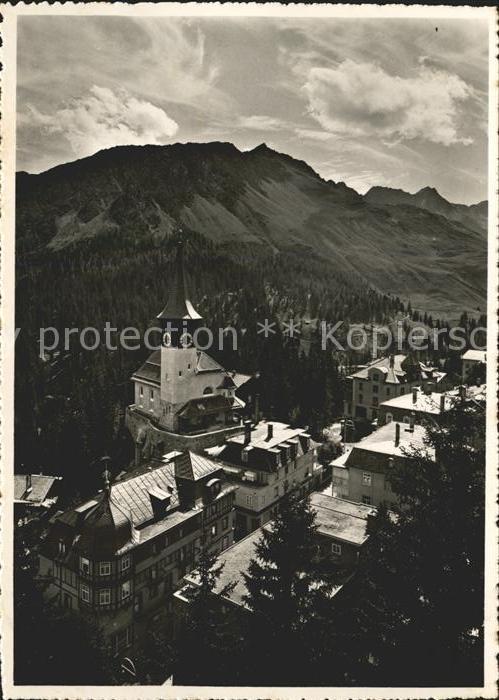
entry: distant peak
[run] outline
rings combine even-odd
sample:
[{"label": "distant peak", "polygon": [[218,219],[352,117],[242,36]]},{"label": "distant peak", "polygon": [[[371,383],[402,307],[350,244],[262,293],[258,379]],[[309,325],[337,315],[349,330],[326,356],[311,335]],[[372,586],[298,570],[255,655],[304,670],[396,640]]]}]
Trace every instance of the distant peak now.
[{"label": "distant peak", "polygon": [[423,193],[425,192],[439,194],[436,188],[434,187],[427,186],[423,188],[422,188],[418,191],[418,195],[419,193]]},{"label": "distant peak", "polygon": [[270,152],[274,153],[275,151],[269,147],[266,143],[262,142],[262,143],[255,147],[251,152],[256,153],[261,153]]}]

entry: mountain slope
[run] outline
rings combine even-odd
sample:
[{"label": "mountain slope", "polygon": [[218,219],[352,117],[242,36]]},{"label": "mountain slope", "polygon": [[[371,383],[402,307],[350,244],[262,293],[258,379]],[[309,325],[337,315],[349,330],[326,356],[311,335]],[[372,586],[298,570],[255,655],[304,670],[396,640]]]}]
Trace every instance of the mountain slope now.
[{"label": "mountain slope", "polygon": [[413,307],[452,317],[484,304],[486,285],[486,243],[478,225],[471,227],[421,206],[392,206],[392,202],[378,202],[372,192],[365,198],[341,183],[323,180],[305,163],[262,146],[248,152],[241,152],[230,143],[134,147],[117,147],[37,175],[17,174],[17,247],[19,259],[45,256],[83,245],[116,251],[121,247],[142,249],[163,244],[178,224],[204,236],[236,258],[241,248],[253,250],[256,257],[293,252],[302,259],[304,251],[330,264],[331,275],[352,275],[384,292],[411,299]]},{"label": "mountain slope", "polygon": [[440,195],[435,188],[426,187],[413,194],[408,193],[403,190],[384,187],[373,187],[366,193],[365,198],[368,202],[374,205],[390,206],[407,205],[425,209],[435,214],[441,215],[450,220],[459,222],[468,227],[486,234],[487,228],[488,202],[484,201],[470,206],[450,202]]}]

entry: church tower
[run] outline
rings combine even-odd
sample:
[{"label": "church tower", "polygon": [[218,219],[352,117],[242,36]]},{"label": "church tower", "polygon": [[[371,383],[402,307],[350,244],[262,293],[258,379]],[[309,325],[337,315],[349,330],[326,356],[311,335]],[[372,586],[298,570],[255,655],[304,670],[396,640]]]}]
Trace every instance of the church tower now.
[{"label": "church tower", "polygon": [[180,242],[176,248],[169,280],[167,304],[156,319],[162,330],[162,345],[152,352],[143,364],[132,376],[134,387],[134,403],[127,408],[126,422],[136,447],[136,463],[153,454],[160,455],[171,449],[199,449],[217,444],[227,436],[239,433],[242,429],[240,414],[245,405],[236,395],[235,373],[228,372],[206,352],[196,347],[196,331],[202,326],[202,318],[192,304],[187,287],[184,265],[184,245]]},{"label": "church tower", "polygon": [[196,369],[198,356],[193,339],[196,330],[201,326],[202,318],[190,301],[187,288],[184,264],[184,244],[180,241],[177,246],[169,287],[168,300],[166,306],[157,317],[160,322],[162,330],[160,390],[161,403],[165,409],[164,423],[169,427],[173,427],[173,407],[189,400],[192,396],[192,384],[190,380],[194,375]]}]

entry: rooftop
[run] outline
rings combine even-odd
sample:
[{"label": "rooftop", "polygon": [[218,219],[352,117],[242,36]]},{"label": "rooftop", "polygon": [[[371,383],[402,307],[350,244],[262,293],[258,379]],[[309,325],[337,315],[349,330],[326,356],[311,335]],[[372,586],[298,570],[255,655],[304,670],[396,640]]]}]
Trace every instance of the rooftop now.
[{"label": "rooftop", "polygon": [[395,354],[395,355],[379,358],[362,368],[351,376],[358,379],[368,379],[370,370],[374,368],[381,372],[385,375],[385,383],[392,384],[404,383],[408,373],[407,370],[409,365],[414,366],[421,379],[426,380],[433,380],[437,382],[441,381],[446,375],[435,368],[418,361],[411,359],[411,356],[403,354]]},{"label": "rooftop", "polygon": [[[299,436],[304,436],[308,437],[308,434],[304,428],[293,428],[286,424],[281,422],[260,420],[251,430],[251,446],[263,449],[272,449],[284,442],[295,439]],[[229,441],[244,445],[244,433],[234,437]],[[270,424],[272,427],[272,437],[268,438],[268,430]]]},{"label": "rooftop", "polygon": [[[415,424],[412,432],[407,424],[391,421],[353,445],[331,463],[333,467],[342,467],[347,468],[352,467],[380,473],[386,472],[389,458],[396,458],[405,459],[412,449],[420,449],[427,452],[430,458],[434,458],[434,449],[425,445],[426,430],[423,426]],[[400,432],[399,437],[399,444],[395,446],[396,425],[399,425]]]},{"label": "rooftop", "polygon": [[187,288],[184,266],[183,253],[184,244],[180,241],[177,245],[175,253],[175,258],[173,262],[173,268],[170,279],[168,298],[167,304],[161,313],[156,317],[160,319],[175,320],[186,319],[197,320],[202,318],[196,310],[190,300]]},{"label": "rooftop", "polygon": [[[56,528],[51,539],[59,537],[71,544],[81,531],[88,549],[94,549],[105,544],[112,549],[112,554],[120,553],[155,536],[167,531],[179,524],[197,515],[202,508],[199,504],[187,510],[180,510],[180,505],[177,480],[181,477],[193,481],[197,481],[218,473],[222,475],[221,466],[205,456],[188,451],[183,453],[175,452],[165,456],[163,464],[153,463],[125,476],[111,485],[108,494],[102,492],[93,499],[63,513],[55,521]],[[156,517],[153,508],[153,500],[159,495],[166,500],[164,513],[160,518]],[[220,498],[235,487],[226,485],[216,498]],[[99,543],[98,538],[104,533],[109,542]],[[177,464],[177,478],[174,473]]]},{"label": "rooftop", "polygon": [[20,475],[16,474],[14,477],[14,500],[17,502],[23,502],[27,504],[42,505],[47,498],[51,489],[56,482],[61,480],[62,477],[39,474],[25,475]]},{"label": "rooftop", "polygon": [[486,363],[486,352],[480,350],[468,349],[462,356],[462,360],[475,361],[483,363]]},{"label": "rooftop", "polygon": [[312,507],[316,513],[315,522],[318,534],[358,546],[362,545],[367,540],[366,530],[368,518],[376,513],[376,509],[367,505],[355,503],[321,493],[313,493],[310,500]]},{"label": "rooftop", "polygon": [[[161,378],[161,350],[159,349],[153,351],[143,364],[132,376],[132,380],[143,380],[159,386]],[[197,362],[195,370],[196,373],[205,372],[212,372],[223,373],[229,382],[234,383],[234,378],[217,362],[206,353],[198,349],[197,354]]]},{"label": "rooftop", "polygon": [[446,393],[431,392],[427,394],[419,388],[417,388],[416,401],[413,400],[413,392],[402,395],[383,402],[379,407],[384,407],[388,410],[391,408],[399,408],[422,413],[433,414],[441,414],[441,397],[444,397],[444,411],[450,410],[454,406],[456,394]]}]

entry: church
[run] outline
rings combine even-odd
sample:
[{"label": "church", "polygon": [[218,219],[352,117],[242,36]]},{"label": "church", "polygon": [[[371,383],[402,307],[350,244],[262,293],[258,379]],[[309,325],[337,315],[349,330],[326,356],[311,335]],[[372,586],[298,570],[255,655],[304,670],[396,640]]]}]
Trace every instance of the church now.
[{"label": "church", "polygon": [[226,370],[209,355],[195,346],[196,332],[202,325],[202,318],[189,299],[184,266],[183,243],[178,243],[176,250],[166,306],[157,317],[162,330],[162,344],[132,376],[134,387],[134,403],[127,408],[127,424],[136,445],[136,463],[154,455],[160,455],[169,450],[200,449],[218,444],[228,436],[243,432],[241,413],[245,405],[236,395],[236,388],[250,378]]}]

